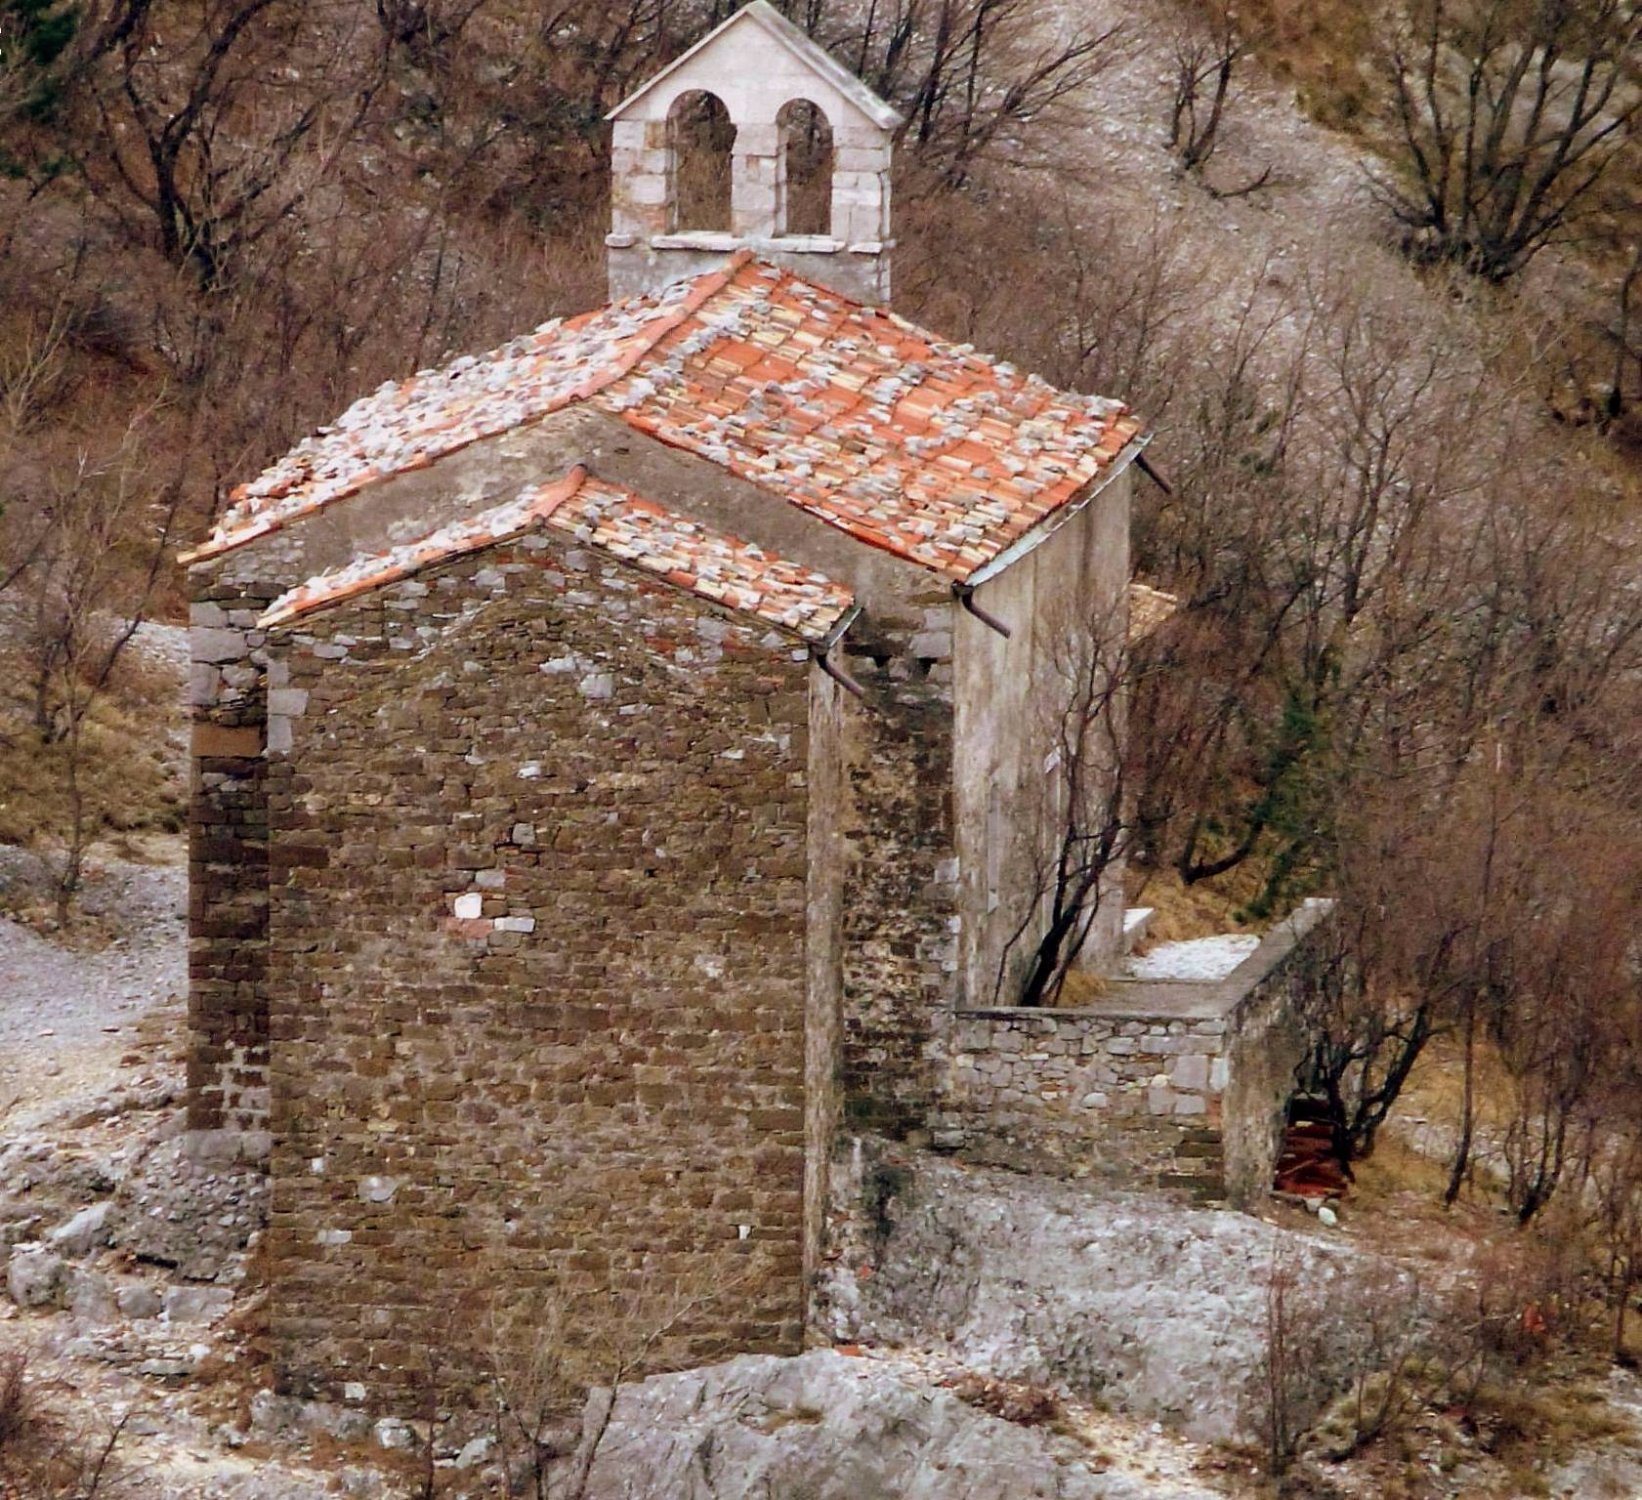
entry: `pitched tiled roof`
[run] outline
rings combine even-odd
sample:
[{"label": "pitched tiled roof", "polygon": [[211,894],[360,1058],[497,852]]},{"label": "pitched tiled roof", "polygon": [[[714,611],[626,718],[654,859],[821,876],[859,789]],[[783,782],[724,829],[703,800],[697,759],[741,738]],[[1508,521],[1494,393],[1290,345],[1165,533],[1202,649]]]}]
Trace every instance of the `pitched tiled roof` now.
[{"label": "pitched tiled roof", "polygon": [[184,564],[209,557],[260,537],[377,481],[426,466],[474,442],[531,423],[588,396],[635,364],[657,339],[686,318],[733,274],[727,268],[569,320],[555,320],[482,356],[462,358],[441,369],[423,371],[401,383],[388,383],[352,404],[336,423],[304,441],[267,471],[231,492],[230,506],[205,544],[182,556]]},{"label": "pitched tiled roof", "polygon": [[758,483],[863,541],[911,559],[955,580],[966,580],[1073,498],[1141,433],[1141,425],[1121,403],[1058,390],[966,345],[952,345],[885,309],[863,306],[774,267],[750,262],[598,398],[636,427]]},{"label": "pitched tiled roof", "polygon": [[492,353],[379,390],[236,495],[214,536],[186,560],[214,555],[378,480],[581,400],[619,416],[632,426],[737,474],[866,542],[962,582],[995,562],[1115,465],[1143,428],[1122,403],[1058,390],[970,347],[948,343],[883,309],[863,306],[740,253],[723,269],[537,332]]},{"label": "pitched tiled roof", "polygon": [[770,623],[808,641],[825,642],[850,610],[854,600],[849,590],[825,576],[668,511],[624,489],[592,477],[578,464],[563,479],[525,490],[515,500],[438,529],[420,539],[382,553],[367,555],[306,582],[277,599],[257,622],[268,629],[416,573],[422,569],[515,536],[544,523],[703,598]]},{"label": "pitched tiled roof", "polygon": [[596,547],[708,599],[783,628],[811,641],[824,641],[852,607],[854,597],[847,588],[820,573],[770,554],[754,544],[717,532],[619,488],[590,480],[573,500],[552,514],[550,524]]}]

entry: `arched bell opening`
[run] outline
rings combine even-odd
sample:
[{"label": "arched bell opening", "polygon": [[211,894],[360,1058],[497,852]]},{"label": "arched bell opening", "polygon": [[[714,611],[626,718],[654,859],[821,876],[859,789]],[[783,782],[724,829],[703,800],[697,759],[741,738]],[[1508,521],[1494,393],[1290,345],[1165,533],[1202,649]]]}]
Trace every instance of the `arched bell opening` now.
[{"label": "arched bell opening", "polygon": [[829,236],[832,232],[832,203],[835,157],[831,125],[823,111],[810,100],[799,98],[787,102],[776,116],[779,133],[777,231],[778,236]]},{"label": "arched bell opening", "polygon": [[728,232],[732,223],[732,167],[736,129],[722,100],[705,90],[692,90],[678,96],[668,115],[669,181],[669,229],[673,232]]}]

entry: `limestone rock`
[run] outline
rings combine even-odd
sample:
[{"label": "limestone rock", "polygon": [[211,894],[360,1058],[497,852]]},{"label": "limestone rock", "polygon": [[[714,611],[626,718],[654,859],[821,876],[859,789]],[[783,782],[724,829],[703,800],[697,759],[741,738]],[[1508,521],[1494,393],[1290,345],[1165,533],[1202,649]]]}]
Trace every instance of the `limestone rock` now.
[{"label": "limestone rock", "polygon": [[65,1262],[42,1245],[29,1244],[13,1248],[7,1267],[7,1289],[13,1301],[22,1307],[31,1308],[62,1305],[67,1267]]},{"label": "limestone rock", "polygon": [[212,1323],[224,1316],[231,1307],[233,1294],[231,1288],[210,1286],[174,1286],[165,1291],[162,1305],[164,1315],[169,1323]]},{"label": "limestone rock", "polygon": [[133,1281],[120,1286],[116,1293],[116,1302],[119,1312],[127,1318],[140,1319],[157,1317],[164,1307],[160,1294],[145,1283]]},{"label": "limestone rock", "polygon": [[417,1435],[410,1423],[396,1417],[383,1417],[374,1424],[373,1434],[376,1445],[389,1450],[407,1450],[417,1445]]},{"label": "limestone rock", "polygon": [[267,1176],[255,1163],[197,1160],[184,1136],[158,1144],[126,1178],[117,1194],[110,1225],[113,1242],[147,1261],[174,1267],[180,1276],[208,1282],[227,1270],[266,1217]]},{"label": "limestone rock", "polygon": [[119,1314],[114,1290],[107,1277],[97,1272],[78,1267],[70,1267],[65,1280],[65,1297],[69,1309],[82,1324],[105,1325],[114,1321]]},{"label": "limestone rock", "polygon": [[[1158,1485],[1090,1468],[1083,1447],[1046,1429],[1019,1427],[970,1407],[946,1389],[911,1384],[883,1363],[819,1350],[794,1358],[746,1355],[712,1367],[659,1377],[622,1389],[591,1470],[588,1500],[705,1500],[713,1496],[775,1495],[816,1500],[999,1500],[1212,1500],[1208,1490]],[[588,1423],[592,1429],[607,1397],[596,1391],[589,1402]]]},{"label": "limestone rock", "polygon": [[82,1259],[108,1243],[108,1221],[112,1207],[111,1201],[105,1199],[82,1209],[71,1218],[48,1232],[44,1242],[57,1254],[74,1259]]},{"label": "limestone rock", "polygon": [[[1327,1307],[1344,1297],[1369,1260],[1336,1241],[1284,1230],[1235,1212],[1187,1209],[1140,1195],[1091,1195],[1076,1185],[970,1168],[924,1157],[895,1177],[894,1201],[865,1203],[871,1183],[887,1180],[869,1161],[860,1169],[857,1231],[826,1275],[832,1334],[838,1339],[942,1349],[967,1366],[988,1375],[1058,1388],[1139,1416],[1165,1421],[1198,1441],[1247,1440],[1257,1435],[1264,1398],[1261,1371],[1268,1326],[1268,1287],[1275,1254],[1299,1287],[1293,1305],[1325,1330],[1334,1325]],[[1319,1351],[1315,1403],[1318,1410],[1333,1395],[1328,1373],[1349,1355],[1343,1345]],[[847,1170],[835,1178],[842,1203],[851,1191]]]},{"label": "limestone rock", "polygon": [[494,1455],[497,1447],[496,1439],[485,1433],[469,1441],[461,1448],[454,1459],[453,1466],[460,1471],[481,1466],[489,1462]]}]

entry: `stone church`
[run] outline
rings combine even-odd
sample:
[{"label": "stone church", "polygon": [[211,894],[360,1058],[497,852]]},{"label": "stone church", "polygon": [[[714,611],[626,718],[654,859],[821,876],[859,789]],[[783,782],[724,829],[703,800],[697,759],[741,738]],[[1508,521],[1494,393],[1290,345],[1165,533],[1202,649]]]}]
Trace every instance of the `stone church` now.
[{"label": "stone church", "polygon": [[[1008,1006],[1044,916],[1039,868],[1061,813],[1055,754],[1068,620],[1116,617],[1128,590],[1129,472],[1145,441],[1142,423],[1118,401],[1067,392],[890,311],[892,110],[767,5],[755,0],[614,111],[609,305],[375,391],[239,490],[189,564],[194,664],[190,1127],[201,1141],[268,1161],[270,1318],[287,1389],[392,1404],[453,1317],[499,1287],[717,1287],[677,1329],[667,1359],[801,1345],[810,1276],[824,1247],[829,1159],[846,1126],[925,1136],[951,1121],[953,1038],[965,1012]],[[705,110],[728,122],[723,211],[713,223],[686,202],[679,120]],[[831,193],[796,221],[795,109]],[[1088,957],[1110,957],[1118,942],[1119,901],[1102,903]]]}]

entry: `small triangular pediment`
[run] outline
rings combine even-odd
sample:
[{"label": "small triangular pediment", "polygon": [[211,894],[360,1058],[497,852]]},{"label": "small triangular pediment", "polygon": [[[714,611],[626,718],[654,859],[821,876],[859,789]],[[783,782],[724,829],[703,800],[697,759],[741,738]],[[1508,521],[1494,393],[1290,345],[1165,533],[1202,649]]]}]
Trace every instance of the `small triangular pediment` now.
[{"label": "small triangular pediment", "polygon": [[706,59],[710,51],[744,28],[753,27],[805,70],[828,84],[837,94],[879,130],[893,131],[903,123],[902,116],[847,69],[765,0],[755,0],[721,24],[621,102],[604,118],[613,122],[629,114],[681,69]]}]

